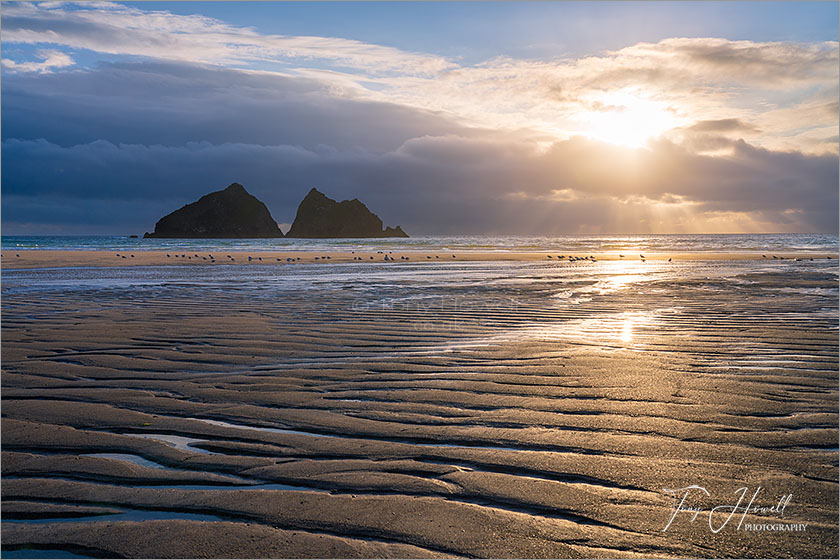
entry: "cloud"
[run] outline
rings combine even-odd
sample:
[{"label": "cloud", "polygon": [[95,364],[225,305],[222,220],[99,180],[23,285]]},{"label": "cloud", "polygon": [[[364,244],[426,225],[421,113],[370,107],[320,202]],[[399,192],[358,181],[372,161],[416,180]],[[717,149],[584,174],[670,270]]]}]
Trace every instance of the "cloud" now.
[{"label": "cloud", "polygon": [[[838,151],[824,130],[836,126],[836,115],[813,113],[806,122],[793,116],[798,109],[838,98],[838,42],[806,43],[739,41],[710,37],[665,39],[655,43],[641,43],[587,57],[526,60],[500,57],[471,65],[425,53],[413,52],[344,38],[266,34],[199,15],[184,15],[107,3],[64,4],[6,3],[2,14],[3,43],[48,44],[108,54],[196,64],[272,70],[322,84],[336,98],[363,99],[446,113],[464,125],[520,130],[525,129],[557,139],[591,134],[591,122],[605,112],[633,112],[633,106],[609,100],[610,94],[619,91],[645,105],[657,106],[663,125],[688,128],[698,121],[737,119],[754,123],[762,130],[751,140],[762,147],[818,153]],[[762,115],[776,112],[773,118],[762,119]]]},{"label": "cloud", "polygon": [[751,124],[735,118],[724,119],[700,121],[692,125],[689,129],[695,132],[699,132],[706,133],[710,132],[725,133],[749,133],[760,132],[760,129]]},{"label": "cloud", "polygon": [[142,10],[114,3],[78,4],[11,3],[4,6],[2,18],[4,43],[50,43],[115,55],[130,55],[172,60],[224,65],[240,65],[252,62],[274,63],[280,61],[323,60],[349,67],[363,68],[372,73],[410,70],[418,74],[432,74],[450,67],[451,63],[440,57],[402,51],[398,49],[335,37],[289,36],[260,34],[251,28],[232,26],[218,20],[198,15],[178,15],[165,11]]},{"label": "cloud", "polygon": [[2,59],[2,66],[15,71],[44,73],[49,72],[54,68],[61,68],[71,66],[75,63],[68,54],[55,50],[40,50],[36,52],[36,56],[42,60],[41,62],[19,62],[9,59]]},{"label": "cloud", "polygon": [[15,76],[15,80],[4,80],[2,86],[3,105],[2,138],[38,139],[44,138],[63,146],[86,144],[102,138],[113,143],[180,146],[188,142],[245,143],[268,145],[290,144],[312,148],[383,151],[397,147],[410,138],[427,134],[440,135],[452,133],[468,134],[468,130],[439,113],[409,108],[391,103],[336,97],[327,85],[316,81],[261,72],[251,72],[178,63],[147,62],[104,64],[95,69],[40,76]]}]

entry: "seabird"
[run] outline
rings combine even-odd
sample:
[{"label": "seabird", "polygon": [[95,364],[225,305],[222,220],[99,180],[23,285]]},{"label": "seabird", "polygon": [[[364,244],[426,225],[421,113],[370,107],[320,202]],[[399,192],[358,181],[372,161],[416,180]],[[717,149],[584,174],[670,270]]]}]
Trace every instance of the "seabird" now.
[{"label": "seabird", "polygon": [[207,258],[206,257],[202,257],[203,260],[207,260]]},{"label": "seabird", "polygon": [[370,256],[370,259],[372,260],[375,258],[372,256]]},{"label": "seabird", "polygon": [[[170,258],[170,254],[167,253],[166,256],[168,258]],[[118,255],[119,257],[119,254]]]},{"label": "seabird", "polygon": [[432,257],[427,255],[426,258],[428,259],[432,259],[430,258]]},{"label": "seabird", "polygon": [[547,258],[551,259],[553,257],[551,255],[547,255]]},{"label": "seabird", "polygon": [[640,258],[645,259],[645,256],[642,254],[640,254]]},{"label": "seabird", "polygon": [[321,259],[319,258],[321,257],[316,256],[315,259],[316,261]]},{"label": "seabird", "polygon": [[669,257],[668,262],[671,262],[673,260],[670,258]]},{"label": "seabird", "polygon": [[762,254],[762,258],[766,258],[765,259],[768,257],[764,254]]},{"label": "seabird", "polygon": [[619,254],[620,259],[621,258],[624,258],[624,255],[623,254]]},{"label": "seabird", "polygon": [[250,256],[248,256],[248,260],[251,261],[252,259],[252,257]]},{"label": "seabird", "polygon": [[258,257],[258,260],[262,261],[262,257]]},{"label": "seabird", "polygon": [[136,256],[133,254],[131,254],[130,257],[133,258]]},{"label": "seabird", "polygon": [[773,260],[774,259],[778,259],[778,257],[774,255],[772,255]]},{"label": "seabird", "polygon": [[453,253],[452,258],[456,258],[456,254],[455,256]]}]

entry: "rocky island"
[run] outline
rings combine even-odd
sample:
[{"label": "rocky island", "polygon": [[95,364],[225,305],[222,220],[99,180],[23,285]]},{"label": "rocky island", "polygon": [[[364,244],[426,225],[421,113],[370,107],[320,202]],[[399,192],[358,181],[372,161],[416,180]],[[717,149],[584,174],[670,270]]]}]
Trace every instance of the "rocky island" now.
[{"label": "rocky island", "polygon": [[368,209],[362,202],[356,199],[338,202],[328,197],[313,187],[300,204],[294,221],[286,237],[293,238],[365,238],[410,237],[398,226],[394,228],[388,227],[384,229],[382,220]]},{"label": "rocky island", "polygon": [[144,238],[363,238],[409,237],[400,227],[383,229],[383,221],[357,199],[336,202],[313,187],[300,204],[294,222],[285,237],[264,203],[248,193],[240,183],[233,183],[223,190],[207,194],[195,202],[186,205],[162,218],[157,222],[153,233],[145,233]]},{"label": "rocky island", "polygon": [[195,202],[186,205],[162,218],[156,223],[154,233],[145,233],[144,238],[280,238],[285,237],[263,202],[248,193],[240,183],[233,183],[225,189],[205,195]]}]

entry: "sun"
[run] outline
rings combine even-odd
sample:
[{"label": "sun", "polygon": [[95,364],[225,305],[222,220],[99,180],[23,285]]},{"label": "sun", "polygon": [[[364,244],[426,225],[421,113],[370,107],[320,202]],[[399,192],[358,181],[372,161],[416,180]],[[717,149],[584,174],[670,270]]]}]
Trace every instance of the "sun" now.
[{"label": "sun", "polygon": [[580,115],[581,132],[589,137],[613,144],[634,148],[644,147],[650,139],[656,138],[666,131],[677,126],[679,122],[673,111],[664,103],[647,98],[635,92],[620,91],[603,94],[589,104],[592,109]]}]

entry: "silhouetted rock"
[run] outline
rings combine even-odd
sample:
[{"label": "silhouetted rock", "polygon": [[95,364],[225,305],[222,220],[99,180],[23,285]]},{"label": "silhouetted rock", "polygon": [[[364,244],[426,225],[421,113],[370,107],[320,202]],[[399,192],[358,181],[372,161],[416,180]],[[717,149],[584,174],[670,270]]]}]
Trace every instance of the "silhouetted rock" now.
[{"label": "silhouetted rock", "polygon": [[264,203],[248,193],[242,185],[235,182],[225,189],[205,195],[197,201],[187,205],[160,219],[156,224],[154,233],[145,233],[144,238],[280,238],[284,237]]},{"label": "silhouetted rock", "polygon": [[369,238],[392,237],[409,237],[400,227],[383,229],[383,222],[357,199],[338,202],[329,198],[313,187],[300,204],[294,221],[286,237],[295,238]]}]

